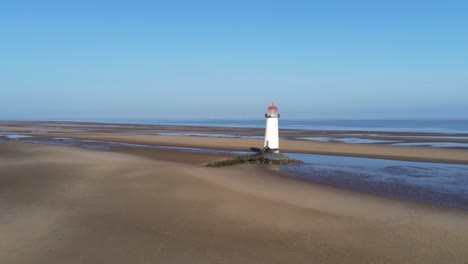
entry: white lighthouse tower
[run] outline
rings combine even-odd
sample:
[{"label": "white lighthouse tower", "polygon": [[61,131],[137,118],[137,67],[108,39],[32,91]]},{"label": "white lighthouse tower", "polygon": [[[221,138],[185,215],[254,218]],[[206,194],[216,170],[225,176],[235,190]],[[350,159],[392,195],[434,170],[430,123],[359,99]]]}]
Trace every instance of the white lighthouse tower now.
[{"label": "white lighthouse tower", "polygon": [[264,145],[264,150],[267,150],[274,153],[279,153],[279,141],[278,122],[279,116],[278,109],[273,103],[268,107],[267,112],[265,115],[266,119],[266,125]]}]

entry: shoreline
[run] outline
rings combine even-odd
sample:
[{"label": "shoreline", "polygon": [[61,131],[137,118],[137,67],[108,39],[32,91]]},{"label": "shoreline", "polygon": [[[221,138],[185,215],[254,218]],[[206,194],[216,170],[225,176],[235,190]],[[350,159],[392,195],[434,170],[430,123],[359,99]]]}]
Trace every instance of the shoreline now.
[{"label": "shoreline", "polygon": [[[409,201],[421,202],[427,204],[466,209],[464,202],[466,198],[447,181],[439,181],[440,188],[426,186],[420,181],[408,182],[411,177],[422,177],[429,180],[428,176],[434,177],[436,172],[447,178],[464,182],[459,174],[464,173],[464,169],[447,166],[438,168],[434,163],[446,164],[466,164],[466,162],[452,159],[449,154],[459,153],[468,154],[468,152],[447,149],[433,149],[429,153],[426,148],[393,147],[391,146],[305,142],[284,140],[281,144],[283,153],[289,156],[313,154],[296,159],[303,160],[310,159],[309,163],[285,173],[292,178],[304,178],[308,182],[350,190]],[[19,138],[14,141],[31,143],[80,147],[85,149],[100,150],[123,153],[175,162],[183,162],[188,156],[192,165],[199,165],[228,159],[235,155],[251,153],[253,148],[258,148],[263,142],[257,139],[223,138],[188,136],[166,136],[147,134],[125,134],[113,127],[110,131],[92,132],[83,132],[69,131],[65,133],[50,130],[46,133],[38,134],[28,134],[33,137]],[[318,157],[325,153],[330,159],[341,160],[340,157],[344,157],[343,164],[351,164],[348,169]],[[393,180],[401,181],[400,185],[391,182],[386,185],[383,181],[386,177],[394,178],[394,172],[398,172],[404,177]],[[289,143],[301,145],[288,153],[284,145]],[[381,166],[377,160],[388,161],[396,161],[385,166]],[[419,196],[410,194],[412,189],[425,193]],[[443,155],[436,159],[428,158],[427,153],[434,155]],[[422,162],[425,164],[405,164],[406,161],[415,162]],[[358,180],[363,177],[368,178],[370,183]],[[357,165],[363,170],[359,173],[355,170]],[[388,155],[385,151],[392,151],[393,156]],[[321,153],[319,147],[325,148],[325,152]],[[358,178],[354,179],[345,175],[353,175]],[[212,158],[209,161],[203,158],[208,156]],[[416,167],[426,168],[426,172]],[[378,169],[380,177],[375,176]],[[343,176],[337,178],[336,172]],[[342,149],[345,153],[335,151]],[[456,171],[450,173],[443,170]],[[148,133],[147,128],[142,131]],[[313,170],[317,176],[312,175]],[[97,129],[103,129],[100,125]],[[316,170],[321,167],[321,171]]]},{"label": "shoreline", "polygon": [[[31,136],[39,138],[71,138],[85,140],[93,140],[122,142],[127,143],[214,149],[219,150],[248,151],[252,148],[259,148],[263,145],[262,138],[264,133],[264,129],[244,128],[210,127],[169,126],[161,125],[119,125],[79,123],[67,122],[0,122],[0,135],[17,134]],[[291,130],[280,130],[280,136],[286,138],[280,141],[280,148],[282,152],[356,157],[442,163],[461,164],[468,164],[468,149],[425,147],[399,146],[380,144],[354,144],[330,142],[321,142],[305,140],[298,140],[297,137],[308,136],[325,136],[338,139],[349,135],[349,133],[339,133],[329,134],[329,132],[303,131],[299,133]],[[421,139],[417,136],[408,139],[408,133],[404,132],[396,133],[386,132],[374,138],[389,140],[396,139],[401,140],[401,136],[416,143],[422,141],[439,142],[447,139],[433,139],[434,133],[424,134]],[[449,140],[463,144],[468,144],[468,134],[467,137],[451,139]],[[225,137],[214,137],[220,134],[225,136],[226,133],[247,138]],[[368,134],[375,135],[375,132],[368,131],[359,137],[365,139],[369,138]],[[170,133],[186,133],[181,136],[174,136]],[[410,135],[422,135],[421,133],[414,133]],[[190,136],[191,132],[196,136]]]},{"label": "shoreline", "polygon": [[[281,153],[297,153],[342,156],[411,161],[458,164],[468,164],[468,150],[432,148],[377,145],[354,144],[313,142],[307,141],[284,140],[280,142]],[[167,136],[151,135],[133,135],[106,133],[64,133],[56,132],[52,134],[30,134],[40,138],[69,138],[83,140],[91,140],[113,142],[120,142],[132,144],[138,144],[164,146],[186,147],[206,149],[240,151],[250,151],[251,148],[260,148],[263,144],[263,140],[253,139],[225,138],[195,137],[196,136],[187,137]]]},{"label": "shoreline", "polygon": [[[451,119],[286,119],[282,122],[287,130],[300,131],[322,131],[335,132],[358,131],[382,132],[411,133],[468,134],[468,127],[454,129],[442,128],[429,128],[425,127],[411,126],[413,130],[408,127],[408,122],[416,123],[425,122],[434,122],[449,123],[453,122],[464,123],[468,123],[468,119],[457,118]],[[32,119],[0,119],[0,123],[8,123],[12,124],[23,123],[40,124],[47,123],[81,125],[140,126],[170,126],[220,128],[226,127],[228,128],[255,129],[264,127],[264,118],[252,119],[175,119],[171,118],[159,119],[134,119],[130,118],[123,121],[108,121],[108,119],[40,119],[36,120]],[[373,122],[391,122],[397,124],[394,126],[381,126],[369,124]],[[357,122],[371,122],[363,126],[351,126],[348,124]],[[405,124],[398,124],[398,122],[404,122]],[[118,118],[115,120],[122,120]],[[341,125],[337,124],[341,122]]]},{"label": "shoreline", "polygon": [[[0,120],[0,126],[23,127],[25,126],[43,128],[52,128],[57,126],[61,126],[69,128],[77,127],[78,128],[91,128],[101,127],[129,129],[166,129],[180,131],[188,130],[197,131],[203,130],[214,131],[234,131],[238,132],[245,131],[258,131],[262,133],[264,132],[264,124],[263,122],[257,126],[227,125],[226,123],[206,125],[190,124],[191,125],[182,124],[167,124],[131,123],[103,123],[97,122],[63,121],[17,121],[13,120],[5,121]],[[402,131],[382,128],[382,130],[371,130],[362,128],[336,129],[310,128],[306,128],[280,127],[280,131],[288,133],[295,132],[299,134],[297,136],[315,134],[338,134],[336,135],[354,133],[400,135],[419,135],[434,136],[453,135],[468,136],[468,131],[456,130],[449,132],[434,131],[400,130]],[[463,122],[468,122],[468,120],[460,120]]]}]

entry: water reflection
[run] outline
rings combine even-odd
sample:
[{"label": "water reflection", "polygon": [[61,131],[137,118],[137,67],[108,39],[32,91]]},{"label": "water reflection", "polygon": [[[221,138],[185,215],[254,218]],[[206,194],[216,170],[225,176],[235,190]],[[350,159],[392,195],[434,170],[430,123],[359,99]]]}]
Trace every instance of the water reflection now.
[{"label": "water reflection", "polygon": [[296,159],[304,160],[304,164],[282,166],[281,170],[291,177],[322,184],[402,199],[406,199],[468,209],[468,166],[464,165],[390,160],[362,158],[304,154],[291,154],[287,155]]}]

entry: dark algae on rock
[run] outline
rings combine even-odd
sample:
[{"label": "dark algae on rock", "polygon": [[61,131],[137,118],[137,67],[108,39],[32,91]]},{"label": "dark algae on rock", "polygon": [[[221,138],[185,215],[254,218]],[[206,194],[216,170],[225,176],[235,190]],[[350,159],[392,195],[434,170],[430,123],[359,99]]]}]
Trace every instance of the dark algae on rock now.
[{"label": "dark algae on rock", "polygon": [[207,164],[208,167],[221,167],[237,165],[242,164],[262,164],[275,165],[298,164],[302,162],[302,161],[290,158],[284,155],[280,154],[269,154],[263,153],[265,154],[250,154],[238,156],[234,158],[225,160],[212,162]]}]

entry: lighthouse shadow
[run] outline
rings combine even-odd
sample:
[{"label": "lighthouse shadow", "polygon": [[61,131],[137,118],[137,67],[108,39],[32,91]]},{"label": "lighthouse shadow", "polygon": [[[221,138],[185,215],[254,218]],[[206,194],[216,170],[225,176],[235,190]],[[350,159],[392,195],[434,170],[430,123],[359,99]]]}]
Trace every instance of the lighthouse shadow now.
[{"label": "lighthouse shadow", "polygon": [[258,154],[259,154],[263,151],[260,149],[255,147],[251,147],[250,150],[255,153]]}]

